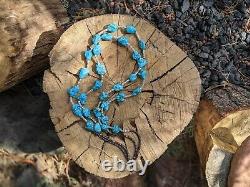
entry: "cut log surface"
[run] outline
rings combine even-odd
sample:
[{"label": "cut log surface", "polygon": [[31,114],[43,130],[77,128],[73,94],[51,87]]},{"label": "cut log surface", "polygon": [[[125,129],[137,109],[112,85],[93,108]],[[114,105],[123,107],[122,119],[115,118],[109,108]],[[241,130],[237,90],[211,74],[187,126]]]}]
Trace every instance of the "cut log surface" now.
[{"label": "cut log surface", "polygon": [[206,93],[204,98],[200,102],[199,108],[195,115],[195,122],[196,126],[195,131],[195,139],[202,167],[205,174],[209,186],[214,186],[223,187],[227,185],[227,177],[228,177],[231,160],[234,154],[241,144],[250,134],[250,94],[249,89],[230,84],[228,83],[225,87],[212,89]]},{"label": "cut log surface", "polygon": [[59,38],[61,32],[58,28],[68,20],[66,11],[63,7],[59,0],[0,0],[0,31],[1,35],[0,40],[0,91],[6,90],[19,82],[32,76],[48,67],[49,63],[48,53],[50,52],[52,48]]},{"label": "cut log surface", "polygon": [[[137,162],[148,160],[152,162],[159,158],[167,148],[169,143],[188,125],[198,105],[200,96],[200,80],[198,71],[192,62],[183,51],[172,42],[161,32],[148,22],[143,19],[130,16],[120,15],[113,14],[89,18],[78,22],[71,26],[61,37],[50,53],[50,70],[45,71],[44,80],[44,91],[48,94],[51,106],[50,115],[61,140],[72,157],[78,164],[89,172],[102,177],[111,178],[120,178],[131,174],[127,171],[119,172],[113,170],[106,172],[100,167],[100,163],[104,160],[109,160],[113,163],[113,156],[117,156],[120,159],[126,161],[120,150],[113,146],[103,141],[80,126],[83,125],[79,119],[72,114],[67,89],[76,83],[78,70],[85,65],[80,54],[87,49],[91,36],[104,28],[104,26],[110,23],[116,23],[123,26],[129,24],[136,25],[139,36],[146,41],[147,47],[145,54],[149,63],[147,67],[149,74],[142,92],[139,96],[128,99],[121,104],[112,103],[107,115],[116,124],[121,124],[123,129],[132,129],[137,131],[141,139],[141,148]],[[135,62],[130,58],[131,52],[113,42],[102,42],[102,59],[105,64],[107,70],[107,74],[104,78],[104,90],[109,90],[114,82],[126,80],[135,67]],[[89,77],[83,80],[81,84],[81,91],[86,91],[91,87],[97,75],[92,70]],[[91,93],[88,98],[88,107],[93,108],[97,103],[99,93]],[[130,142],[119,140],[122,144],[126,145],[129,153],[133,153],[132,146]],[[128,35],[131,44],[137,49],[137,41],[134,36]],[[136,85],[133,84],[125,89],[129,90],[133,89]],[[119,36],[123,34],[119,30],[115,35]]]}]

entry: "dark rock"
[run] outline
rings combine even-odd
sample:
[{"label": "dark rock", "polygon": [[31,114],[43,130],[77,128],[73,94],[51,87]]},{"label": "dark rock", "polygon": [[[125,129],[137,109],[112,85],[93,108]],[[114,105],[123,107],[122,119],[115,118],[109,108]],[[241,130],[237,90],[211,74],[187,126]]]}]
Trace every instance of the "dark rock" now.
[{"label": "dark rock", "polygon": [[242,41],[246,40],[247,36],[247,33],[246,32],[242,32],[241,35],[241,39]]},{"label": "dark rock", "polygon": [[226,37],[222,35],[222,36],[219,37],[219,40],[222,45],[225,45],[227,42],[227,38]]},{"label": "dark rock", "polygon": [[183,3],[181,9],[183,13],[187,11],[190,7],[190,3],[189,0],[183,0]]},{"label": "dark rock", "polygon": [[250,44],[250,34],[248,34],[246,40],[247,43]]},{"label": "dark rock", "polygon": [[166,14],[170,14],[174,12],[173,11],[172,6],[167,6],[164,11],[165,11]]},{"label": "dark rock", "polygon": [[209,54],[204,52],[203,52],[199,54],[199,57],[207,59],[209,56]]}]

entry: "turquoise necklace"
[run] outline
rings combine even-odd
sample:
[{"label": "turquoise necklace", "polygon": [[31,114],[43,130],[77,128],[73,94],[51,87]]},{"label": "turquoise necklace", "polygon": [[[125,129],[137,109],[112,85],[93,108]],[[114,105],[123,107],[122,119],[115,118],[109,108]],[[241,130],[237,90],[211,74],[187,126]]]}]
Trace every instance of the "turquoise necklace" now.
[{"label": "turquoise necklace", "polygon": [[[85,124],[84,128],[97,136],[103,140],[119,148],[123,153],[126,159],[129,160],[128,152],[125,146],[111,139],[110,136],[122,136],[123,138],[127,138],[132,141],[135,149],[132,159],[136,159],[138,155],[140,147],[140,139],[136,131],[122,129],[120,125],[116,124],[110,124],[109,118],[106,114],[112,102],[122,103],[126,101],[128,98],[138,96],[141,92],[144,85],[147,74],[146,66],[148,62],[145,58],[146,43],[139,37],[135,26],[131,25],[124,26],[119,26],[114,23],[112,23],[104,27],[105,28],[91,37],[91,44],[87,50],[83,52],[83,56],[86,61],[85,67],[79,69],[78,80],[74,86],[70,87],[67,91],[69,95],[73,114],[83,120]],[[91,109],[86,106],[88,95],[92,93],[101,90],[103,85],[103,78],[107,72],[105,64],[97,59],[101,54],[102,50],[101,45],[101,41],[108,41],[117,42],[120,46],[128,48],[131,52],[131,57],[135,62],[138,68],[132,72],[124,82],[116,82],[110,90],[102,90],[99,95],[99,103],[95,108]],[[90,71],[88,65],[91,60],[93,60],[95,64],[95,72],[98,76],[91,87],[87,92],[81,92],[79,86],[82,80],[88,76]],[[134,34],[137,39],[139,50],[140,48],[141,53],[134,49],[125,35],[118,37],[113,36],[112,33],[117,32],[119,28],[126,34]],[[125,87],[129,84],[136,82],[140,78],[142,81],[141,85],[126,94],[125,91]],[[129,132],[137,134],[138,142],[138,146],[132,138],[124,134]]]}]

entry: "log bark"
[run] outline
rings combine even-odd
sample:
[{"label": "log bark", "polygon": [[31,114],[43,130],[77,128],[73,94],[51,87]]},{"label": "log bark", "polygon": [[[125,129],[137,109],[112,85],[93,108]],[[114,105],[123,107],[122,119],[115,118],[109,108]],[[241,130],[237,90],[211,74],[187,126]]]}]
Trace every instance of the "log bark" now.
[{"label": "log bark", "polygon": [[68,21],[66,10],[63,7],[59,0],[0,0],[0,31],[1,35],[0,40],[0,91],[6,90],[21,81],[34,75],[48,67],[49,61],[48,54],[60,36],[62,32],[59,28],[64,23]]},{"label": "log bark", "polygon": [[[114,171],[106,172],[101,169],[100,164],[104,159],[109,160],[113,163],[113,158],[108,157],[116,156],[120,159],[126,161],[119,149],[109,144],[105,143],[97,137],[88,132],[80,126],[79,119],[72,114],[71,107],[67,93],[67,88],[73,85],[77,80],[76,76],[79,70],[83,65],[81,57],[81,52],[87,49],[91,35],[103,29],[104,26],[113,22],[121,25],[132,24],[136,25],[140,37],[147,41],[146,57],[149,62],[148,67],[149,74],[142,92],[138,97],[130,98],[125,102],[121,104],[112,103],[108,113],[109,118],[116,124],[122,124],[123,128],[127,129],[131,128],[137,131],[141,139],[141,147],[139,156],[137,162],[148,160],[152,162],[159,158],[167,148],[169,143],[181,132],[191,119],[199,103],[200,91],[200,80],[198,71],[192,62],[183,51],[172,42],[161,32],[145,20],[134,17],[122,15],[104,15],[86,19],[76,23],[72,26],[63,34],[58,42],[54,47],[50,54],[50,70],[45,71],[44,80],[44,91],[48,94],[51,106],[50,115],[60,138],[63,143],[75,162],[85,169],[89,172],[102,177],[111,178],[120,178],[131,174],[129,171],[119,172]],[[104,90],[109,89],[114,82],[119,81],[124,81],[133,70],[136,64],[130,58],[130,52],[114,43],[108,42],[102,42],[102,57],[108,72],[104,79]],[[95,78],[95,73],[91,72],[89,77],[83,80],[82,92],[86,90],[92,85]],[[97,94],[91,94],[88,98],[90,109],[97,104]],[[126,144],[129,154],[133,152],[131,143],[120,140],[122,144]],[[133,46],[137,47],[137,42],[134,37],[130,37],[130,41]],[[137,85],[131,85],[125,89],[130,90]],[[116,34],[120,36],[120,30]]]},{"label": "log bark", "polygon": [[200,157],[201,165],[205,174],[209,186],[226,186],[230,163],[233,155],[238,148],[250,133],[250,93],[248,88],[240,87],[226,82],[223,87],[213,88],[206,92],[204,97],[201,101],[197,112],[195,115],[195,138],[198,151]]}]

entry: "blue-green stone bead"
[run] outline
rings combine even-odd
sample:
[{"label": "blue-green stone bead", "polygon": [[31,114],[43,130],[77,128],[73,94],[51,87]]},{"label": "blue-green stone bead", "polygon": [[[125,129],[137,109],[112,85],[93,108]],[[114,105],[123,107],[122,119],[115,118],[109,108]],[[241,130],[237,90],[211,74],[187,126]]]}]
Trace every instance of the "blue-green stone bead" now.
[{"label": "blue-green stone bead", "polygon": [[118,44],[120,44],[122,46],[128,46],[129,42],[127,37],[123,36],[119,37],[117,40]]},{"label": "blue-green stone bead", "polygon": [[112,24],[107,25],[107,31],[112,33],[117,31],[118,29],[118,25],[114,23],[110,23]]},{"label": "blue-green stone bead", "polygon": [[139,40],[138,43],[140,49],[145,50],[146,48],[146,44],[143,40]]},{"label": "blue-green stone bead", "polygon": [[145,66],[145,64],[146,66],[148,62],[143,58],[139,58],[137,61],[138,67],[141,68]]},{"label": "blue-green stone bead", "polygon": [[102,40],[107,41],[108,41],[112,40],[112,36],[113,38],[112,34],[108,33],[103,33],[101,36]]},{"label": "blue-green stone bead", "polygon": [[99,133],[103,132],[102,131],[100,123],[96,123],[94,126],[94,131],[99,134]]},{"label": "blue-green stone bead", "polygon": [[92,88],[93,91],[95,91],[101,88],[103,84],[100,80],[95,80],[94,84]]},{"label": "blue-green stone bead", "polygon": [[127,25],[125,29],[125,31],[129,34],[135,34],[136,32],[136,28],[132,25]]},{"label": "blue-green stone bead", "polygon": [[115,91],[120,91],[124,89],[124,87],[121,83],[117,83],[111,88]]},{"label": "blue-green stone bead", "polygon": [[94,115],[96,118],[100,118],[102,115],[100,108],[94,108],[93,111]]},{"label": "blue-green stone bead", "polygon": [[113,125],[111,128],[111,129],[114,134],[118,134],[123,131],[122,130],[119,126],[120,125]]},{"label": "blue-green stone bead", "polygon": [[93,54],[96,56],[100,55],[101,53],[101,46],[98,44],[94,46],[92,50]]},{"label": "blue-green stone bead", "polygon": [[91,115],[90,109],[88,108],[83,108],[82,110],[82,114],[85,118],[89,118]]},{"label": "blue-green stone bead", "polygon": [[106,101],[105,101],[101,103],[100,108],[104,110],[104,111],[108,111],[110,104],[110,102]]},{"label": "blue-green stone bead", "polygon": [[103,63],[99,63],[99,61],[96,65],[96,71],[98,75],[105,75],[106,73],[106,68],[104,64]]},{"label": "blue-green stone bead", "polygon": [[79,78],[82,79],[88,76],[89,72],[89,69],[87,68],[81,68],[79,71]]},{"label": "blue-green stone bead", "polygon": [[138,88],[133,89],[132,94],[133,96],[137,96],[140,92],[141,93],[142,90],[141,87],[136,87]]},{"label": "blue-green stone bead", "polygon": [[86,93],[82,93],[78,96],[78,100],[82,103],[80,104],[85,104],[87,100],[87,94]]},{"label": "blue-green stone bead", "polygon": [[73,86],[67,90],[68,93],[70,97],[72,97],[76,98],[79,93],[80,89],[78,85],[74,86]]},{"label": "blue-green stone bead", "polygon": [[135,73],[133,73],[129,75],[129,80],[130,82],[134,82],[137,78],[137,74]]},{"label": "blue-green stone bead", "polygon": [[109,131],[107,130],[111,127],[109,125],[101,123],[101,128],[103,132]]},{"label": "blue-green stone bead", "polygon": [[144,80],[145,78],[146,80],[147,75],[147,71],[145,69],[141,69],[143,70],[140,70],[138,74],[140,78]]},{"label": "blue-green stone bead", "polygon": [[108,116],[102,116],[100,119],[101,123],[108,125],[109,124],[109,120]]},{"label": "blue-green stone bead", "polygon": [[91,60],[91,59],[93,55],[91,50],[87,50],[84,52],[84,56],[86,60],[87,61]]},{"label": "blue-green stone bead", "polygon": [[98,34],[94,35],[92,38],[92,42],[94,45],[99,44],[99,43],[101,40],[101,36]]},{"label": "blue-green stone bead", "polygon": [[73,104],[72,107],[72,111],[74,115],[78,117],[82,117],[82,109],[80,105],[78,104]]},{"label": "blue-green stone bead", "polygon": [[119,93],[115,96],[117,97],[115,97],[117,102],[121,102],[125,101],[125,97],[126,95],[122,92]]},{"label": "blue-green stone bead", "polygon": [[85,128],[89,131],[93,132],[94,130],[94,123],[90,120],[89,119],[86,123]]},{"label": "blue-green stone bead", "polygon": [[132,59],[135,60],[139,60],[137,59],[141,58],[141,56],[139,52],[137,51],[133,51],[132,54]]},{"label": "blue-green stone bead", "polygon": [[106,92],[101,92],[100,96],[99,94],[99,99],[102,101],[107,100],[109,98],[109,94]]}]

